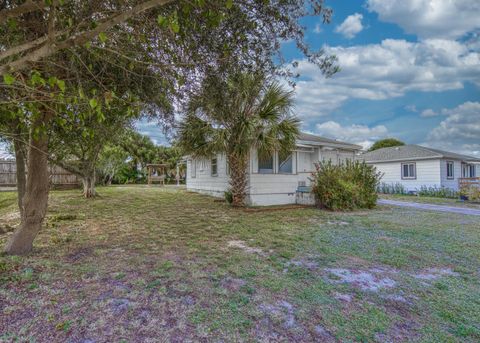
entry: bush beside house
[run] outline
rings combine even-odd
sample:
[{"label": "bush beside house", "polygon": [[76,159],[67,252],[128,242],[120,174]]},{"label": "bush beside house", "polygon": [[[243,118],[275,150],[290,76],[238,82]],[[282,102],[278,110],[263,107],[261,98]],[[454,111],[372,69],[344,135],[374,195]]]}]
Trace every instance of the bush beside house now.
[{"label": "bush beside house", "polygon": [[317,206],[332,210],[350,210],[375,207],[377,200],[377,189],[381,177],[381,173],[377,172],[375,167],[370,166],[363,162],[347,160],[345,163],[334,165],[331,161],[321,162],[315,165],[316,170],[312,175],[312,191],[315,197]]}]

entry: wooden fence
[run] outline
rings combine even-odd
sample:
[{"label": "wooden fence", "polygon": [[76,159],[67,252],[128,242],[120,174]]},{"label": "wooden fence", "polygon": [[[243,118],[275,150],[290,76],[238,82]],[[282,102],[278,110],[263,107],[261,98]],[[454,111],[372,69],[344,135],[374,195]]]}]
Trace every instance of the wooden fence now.
[{"label": "wooden fence", "polygon": [[[69,172],[58,166],[49,166],[50,174],[50,182],[53,188],[67,188],[74,187],[78,186],[80,181],[77,176]],[[0,187],[4,186],[16,186],[16,165],[15,161],[0,160]]]}]

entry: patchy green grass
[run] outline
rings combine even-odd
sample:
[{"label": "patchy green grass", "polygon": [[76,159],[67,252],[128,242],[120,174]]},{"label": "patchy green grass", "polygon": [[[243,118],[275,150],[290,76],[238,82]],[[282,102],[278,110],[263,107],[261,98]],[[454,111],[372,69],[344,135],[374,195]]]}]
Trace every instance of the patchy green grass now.
[{"label": "patchy green grass", "polygon": [[[309,208],[278,211],[249,212],[233,209],[208,197],[170,188],[131,187],[99,188],[101,196],[93,200],[82,199],[77,190],[52,192],[46,225],[36,241],[34,254],[24,257],[0,257],[0,341],[144,342],[169,341],[253,341],[398,342],[407,341],[436,342],[478,342],[480,338],[480,226],[478,217],[418,211],[413,209],[381,207],[375,210],[351,213],[332,213]],[[0,218],[10,225],[16,224],[14,193],[0,193]],[[0,244],[5,242],[8,234],[0,237]]]},{"label": "patchy green grass", "polygon": [[380,198],[393,200],[414,202],[434,204],[438,205],[442,205],[480,209],[480,204],[466,201],[464,202],[458,199],[444,198],[435,197],[419,196],[410,195],[390,194],[380,194]]}]

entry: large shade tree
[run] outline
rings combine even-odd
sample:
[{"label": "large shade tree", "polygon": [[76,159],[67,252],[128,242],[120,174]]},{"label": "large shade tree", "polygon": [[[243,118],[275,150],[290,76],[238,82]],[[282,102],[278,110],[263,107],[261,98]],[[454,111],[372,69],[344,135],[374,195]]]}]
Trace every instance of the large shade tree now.
[{"label": "large shade tree", "polygon": [[[25,194],[22,198],[22,222],[7,244],[6,251],[11,254],[28,254],[45,218],[48,196],[48,169],[50,134],[53,126],[65,123],[63,115],[71,110],[72,105],[93,105],[98,112],[99,121],[113,94],[127,106],[140,104],[142,109],[166,123],[173,122],[173,115],[165,116],[141,89],[133,86],[130,93],[116,92],[115,84],[127,85],[135,76],[143,84],[166,81],[166,87],[174,86],[176,102],[184,100],[200,85],[207,69],[213,66],[234,64],[248,68],[252,66],[286,75],[291,75],[289,68],[281,68],[284,61],[279,53],[282,40],[293,40],[310,61],[329,74],[336,71],[335,59],[321,51],[311,51],[304,41],[304,30],[299,20],[309,14],[320,15],[328,22],[331,13],[323,4],[323,0],[269,1],[245,0],[182,1],[176,0],[103,0],[81,1],[7,0],[0,3],[0,81],[1,106],[9,107],[9,115],[20,121],[22,129],[28,132],[28,156]],[[119,65],[121,72],[114,75],[95,68],[94,59],[101,60],[106,65]],[[86,77],[90,78],[88,89],[96,92],[81,92]],[[138,66],[144,66],[142,73],[138,73]],[[79,65],[83,65],[84,70],[80,72]],[[73,61],[77,66],[71,69]]]},{"label": "large shade tree", "polygon": [[377,141],[370,147],[368,151],[372,151],[377,150],[383,148],[392,147],[401,146],[405,145],[405,143],[395,138],[386,138]]},{"label": "large shade tree", "polygon": [[192,99],[187,113],[179,128],[179,143],[185,152],[196,157],[211,157],[218,153],[225,153],[230,169],[230,183],[234,206],[244,206],[248,181],[247,174],[248,161],[251,149],[257,149],[259,154],[271,154],[276,151],[289,152],[295,145],[295,141],[299,132],[299,121],[291,112],[293,105],[293,92],[287,90],[277,82],[265,78],[263,74],[255,73],[237,73],[224,79],[220,76],[214,75],[206,79],[204,86],[200,94]]}]

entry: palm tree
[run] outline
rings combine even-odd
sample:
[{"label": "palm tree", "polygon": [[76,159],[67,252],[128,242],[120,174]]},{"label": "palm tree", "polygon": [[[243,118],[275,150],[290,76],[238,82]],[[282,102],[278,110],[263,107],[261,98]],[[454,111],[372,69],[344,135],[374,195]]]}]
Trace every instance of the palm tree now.
[{"label": "palm tree", "polygon": [[239,73],[224,80],[217,75],[208,77],[204,83],[201,93],[191,100],[187,113],[179,128],[179,143],[185,152],[196,157],[210,157],[217,153],[225,153],[230,169],[230,189],[232,193],[234,206],[244,206],[248,183],[247,172],[250,150],[255,147],[259,154],[271,154],[275,151],[285,153],[294,148],[296,139],[299,133],[299,121],[291,112],[293,105],[293,92],[285,90],[278,82],[267,80],[262,74],[251,74]]}]

